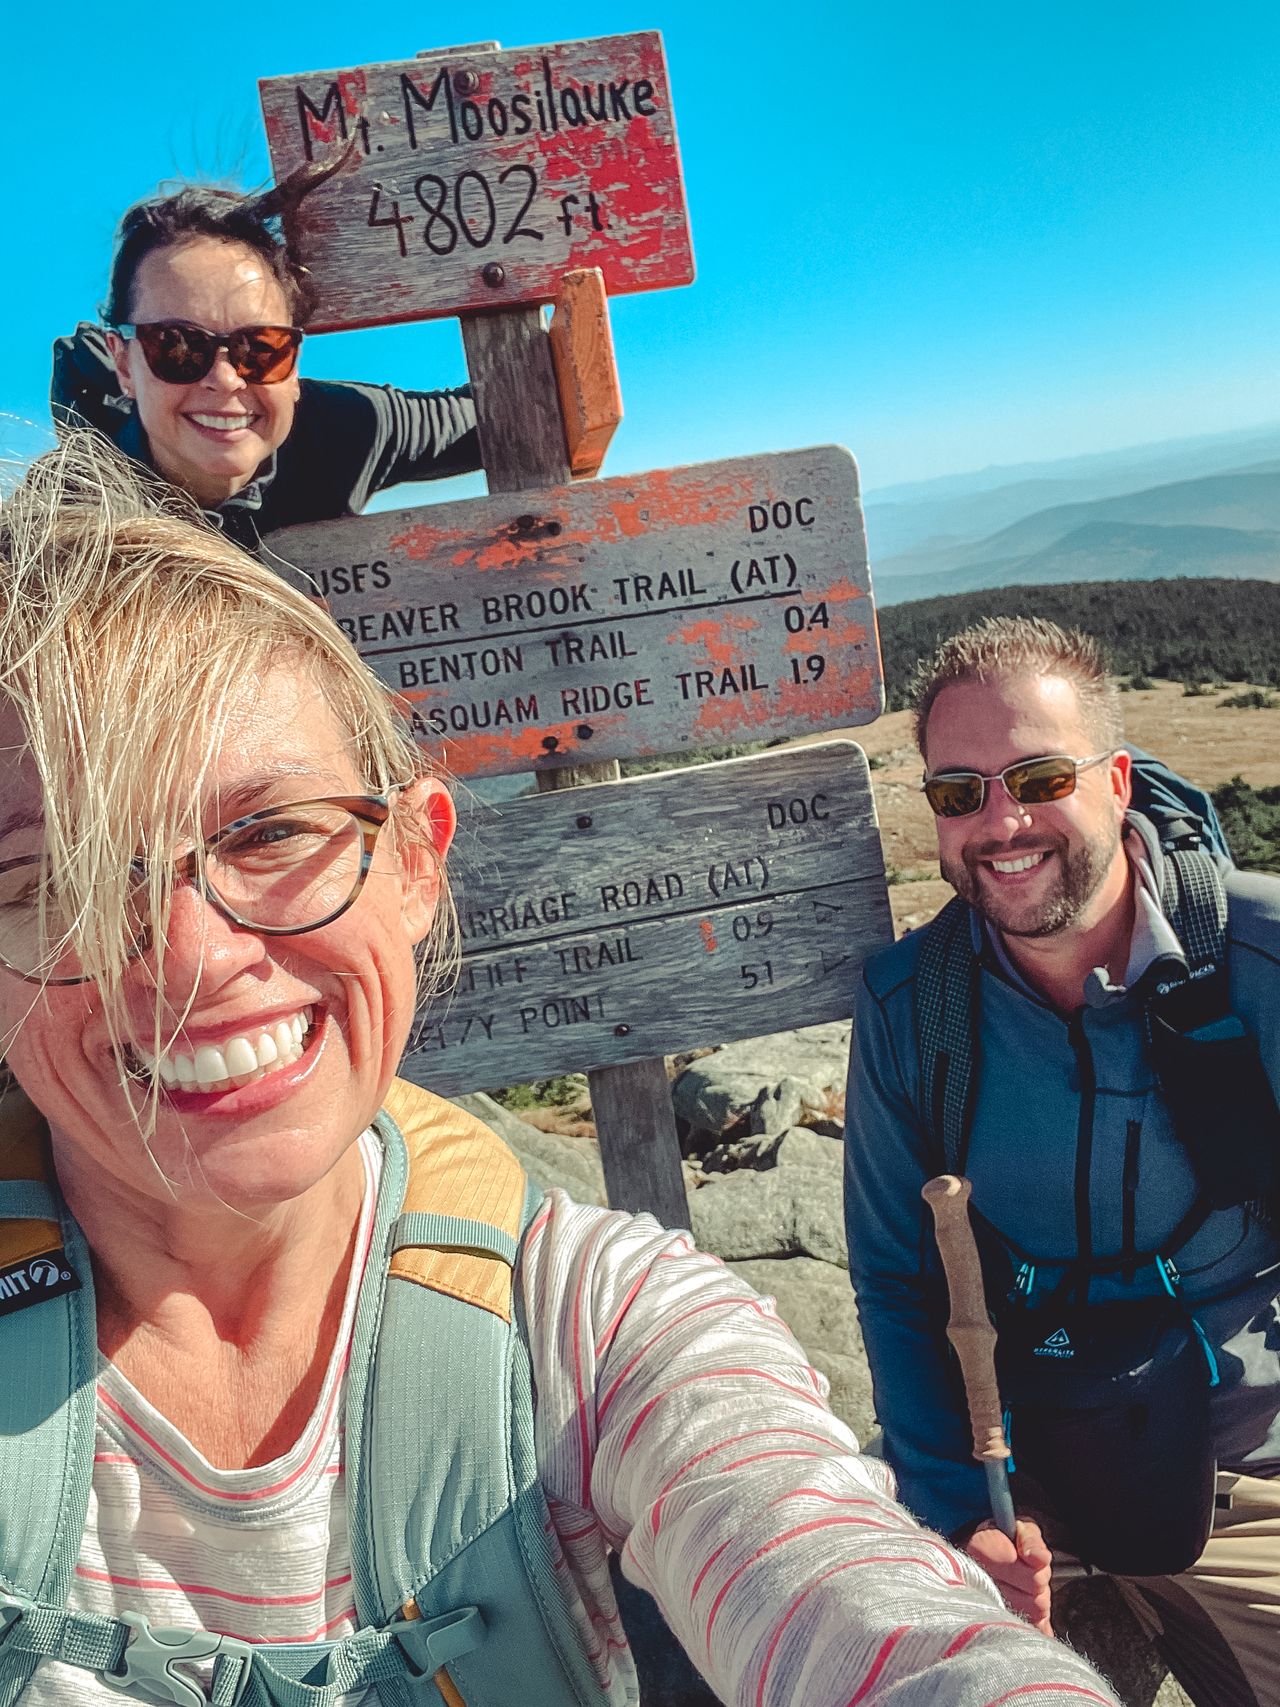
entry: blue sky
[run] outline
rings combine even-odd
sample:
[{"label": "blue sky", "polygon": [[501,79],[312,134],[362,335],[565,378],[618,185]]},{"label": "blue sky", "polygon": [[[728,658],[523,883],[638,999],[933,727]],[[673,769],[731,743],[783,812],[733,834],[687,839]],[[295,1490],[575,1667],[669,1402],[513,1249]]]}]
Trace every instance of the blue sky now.
[{"label": "blue sky", "polygon": [[[714,4],[456,4],[445,14],[391,0],[376,8],[317,0],[231,12],[144,3],[113,16],[75,0],[51,10],[23,5],[6,30],[11,79],[6,176],[9,246],[2,288],[8,357],[0,400],[0,451],[28,454],[45,422],[49,344],[101,301],[113,227],[122,208],[173,175],[266,178],[256,77],[410,56],[419,49],[495,37],[508,46],[658,27],[665,37],[700,275],[692,288],[616,299],[612,315],[627,415],[605,469],[614,472],[838,440],[856,451],[867,486],[1276,420],[1280,300],[1280,7],[1267,0],[1208,7],[1176,0],[1089,0],[1070,6],[924,0]],[[307,372],[420,386],[461,381],[464,369],[456,323],[447,322],[314,338],[305,351]]]}]

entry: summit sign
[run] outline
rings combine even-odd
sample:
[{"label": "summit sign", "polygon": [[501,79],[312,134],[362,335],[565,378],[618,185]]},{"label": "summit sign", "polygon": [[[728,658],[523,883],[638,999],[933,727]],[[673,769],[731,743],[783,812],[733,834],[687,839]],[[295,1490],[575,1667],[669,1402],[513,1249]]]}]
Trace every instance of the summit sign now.
[{"label": "summit sign", "polygon": [[276,180],[302,166],[342,158],[341,168],[301,203],[297,247],[320,295],[315,330],[363,326],[554,300],[565,272],[598,266],[610,295],[690,283],[693,264],[666,67],[659,34],[643,33],[506,51],[468,49],[410,60],[264,80],[259,87]]}]

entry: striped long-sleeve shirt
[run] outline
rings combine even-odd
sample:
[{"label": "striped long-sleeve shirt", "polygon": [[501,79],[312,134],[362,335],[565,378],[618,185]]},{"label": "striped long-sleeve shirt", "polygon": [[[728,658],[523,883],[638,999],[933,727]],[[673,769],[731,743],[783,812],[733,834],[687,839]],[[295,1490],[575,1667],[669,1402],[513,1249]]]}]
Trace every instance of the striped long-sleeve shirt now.
[{"label": "striped long-sleeve shirt", "polygon": [[[1085,1662],[1013,1617],[972,1562],[918,1525],[892,1498],[887,1470],[859,1456],[853,1436],[825,1407],[822,1384],[773,1310],[722,1265],[648,1219],[579,1206],[553,1191],[526,1238],[519,1272],[536,1380],[535,1445],[564,1573],[587,1648],[611,1703],[635,1702],[636,1684],[607,1570],[609,1550],[620,1550],[625,1572],[653,1593],[669,1623],[723,1701],[747,1707],[949,1706],[1108,1707],[1113,1698]],[[358,1281],[368,1252],[372,1190],[368,1192],[339,1340],[314,1414],[290,1453],[266,1466],[230,1471],[213,1467],[105,1361],[101,1370],[93,1492],[70,1604],[98,1613],[144,1612],[157,1626],[201,1627],[268,1644],[336,1639],[357,1628],[346,1520],[341,1400]],[[22,1696],[23,1707],[118,1707],[119,1696],[89,1674],[46,1660]],[[361,1143],[371,1183],[378,1155],[368,1138]]]}]

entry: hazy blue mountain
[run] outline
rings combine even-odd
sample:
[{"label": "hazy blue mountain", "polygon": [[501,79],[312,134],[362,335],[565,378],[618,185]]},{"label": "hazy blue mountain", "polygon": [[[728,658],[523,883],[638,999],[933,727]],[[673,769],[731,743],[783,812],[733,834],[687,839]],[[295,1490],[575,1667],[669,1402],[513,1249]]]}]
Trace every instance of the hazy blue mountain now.
[{"label": "hazy blue mountain", "polygon": [[871,553],[877,601],[886,605],[995,587],[1089,581],[1215,576],[1280,579],[1280,457],[1254,464],[1084,501],[1046,505],[978,539],[935,540],[914,550],[892,554]]},{"label": "hazy blue mountain", "polygon": [[993,588],[1202,577],[1280,581],[1280,530],[1256,530],[1196,525],[1171,526],[1099,520],[1081,525],[1037,551],[1023,555],[988,559],[950,570],[873,577],[876,603],[882,607]]},{"label": "hazy blue mountain", "polygon": [[1002,467],[873,490],[866,495],[866,511],[873,563],[898,554],[941,547],[943,553],[963,542],[978,540],[1042,509],[1110,497],[1188,479],[1280,461],[1279,425],[1185,439],[1041,463]]}]

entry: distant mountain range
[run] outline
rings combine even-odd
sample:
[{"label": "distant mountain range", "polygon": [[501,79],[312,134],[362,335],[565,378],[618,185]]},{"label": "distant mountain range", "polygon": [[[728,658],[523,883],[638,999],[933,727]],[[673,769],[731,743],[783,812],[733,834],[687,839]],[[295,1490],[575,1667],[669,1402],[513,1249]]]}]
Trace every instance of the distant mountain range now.
[{"label": "distant mountain range", "polygon": [[1280,426],[1010,469],[995,469],[868,494],[866,512],[876,601],[884,605],[1002,586],[1207,576],[1280,580]]}]

